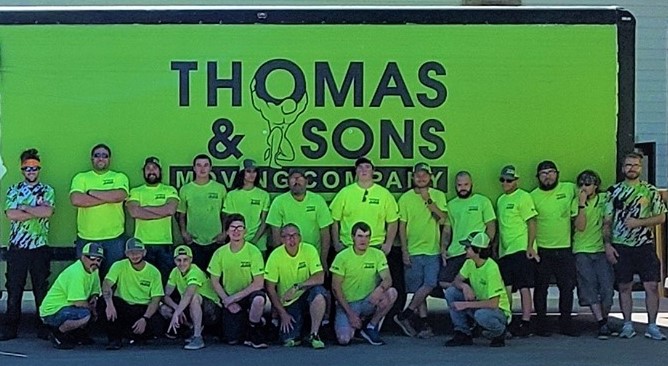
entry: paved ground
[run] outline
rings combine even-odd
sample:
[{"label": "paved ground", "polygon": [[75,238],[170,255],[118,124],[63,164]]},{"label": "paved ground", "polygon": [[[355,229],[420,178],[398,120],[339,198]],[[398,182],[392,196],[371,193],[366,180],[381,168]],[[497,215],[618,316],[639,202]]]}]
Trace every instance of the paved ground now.
[{"label": "paved ground", "polygon": [[[430,299],[432,311],[430,315],[436,324],[436,337],[428,340],[412,339],[398,335],[396,327],[390,322],[386,325],[384,335],[387,346],[374,347],[360,341],[346,348],[329,343],[326,349],[318,351],[306,348],[288,349],[277,346],[264,350],[254,350],[241,346],[232,347],[209,341],[207,348],[199,351],[183,351],[179,341],[161,340],[140,348],[127,346],[120,351],[113,352],[104,350],[104,336],[100,333],[93,334],[98,344],[69,351],[54,350],[48,342],[37,339],[33,330],[28,326],[24,326],[18,339],[0,343],[0,351],[19,353],[27,357],[0,356],[0,366],[29,365],[53,366],[62,365],[147,365],[240,365],[289,365],[293,366],[311,364],[318,366],[341,365],[351,366],[358,365],[433,365],[454,364],[499,366],[506,365],[514,366],[542,364],[551,365],[622,365],[627,366],[660,365],[668,354],[668,342],[649,341],[643,337],[646,319],[641,310],[643,298],[636,298],[638,311],[634,314],[638,335],[632,340],[614,339],[603,341],[595,339],[594,321],[584,308],[575,319],[578,325],[584,330],[584,334],[576,339],[556,334],[549,338],[534,337],[510,340],[504,349],[490,349],[486,339],[476,339],[476,346],[455,349],[442,347],[449,334],[449,321],[443,300]],[[668,333],[668,298],[662,301],[659,323]],[[556,302],[553,297],[550,301],[550,309],[555,310]],[[4,301],[0,301],[0,310],[4,311]],[[31,304],[26,301],[26,309],[32,310]]]}]

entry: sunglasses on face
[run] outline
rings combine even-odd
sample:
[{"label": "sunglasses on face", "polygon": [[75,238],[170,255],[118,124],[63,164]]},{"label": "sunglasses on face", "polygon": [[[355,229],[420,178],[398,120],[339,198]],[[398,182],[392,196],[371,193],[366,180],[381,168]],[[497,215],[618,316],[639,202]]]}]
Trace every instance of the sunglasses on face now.
[{"label": "sunglasses on face", "polygon": [[109,158],[109,154],[105,153],[94,153],[93,156],[95,158],[100,158],[105,159]]},{"label": "sunglasses on face", "polygon": [[594,185],[594,183],[590,182],[581,182],[580,181],[579,186],[584,186],[588,187]]},{"label": "sunglasses on face", "polygon": [[229,230],[234,231],[239,231],[244,229],[246,227],[242,225],[238,226],[231,226],[230,225]]},{"label": "sunglasses on face", "polygon": [[368,190],[365,190],[365,191],[362,198],[362,202],[366,202],[367,200],[368,192],[369,194]]},{"label": "sunglasses on face", "polygon": [[22,167],[21,170],[25,172],[31,173],[32,172],[36,172],[40,170],[42,168],[40,167],[34,167],[28,166],[30,167]]},{"label": "sunglasses on face", "polygon": [[102,259],[103,258],[97,257],[85,256],[87,259],[93,262],[95,262],[100,263]]},{"label": "sunglasses on face", "polygon": [[511,179],[501,178],[498,180],[502,183],[511,183],[515,181],[515,179]]}]

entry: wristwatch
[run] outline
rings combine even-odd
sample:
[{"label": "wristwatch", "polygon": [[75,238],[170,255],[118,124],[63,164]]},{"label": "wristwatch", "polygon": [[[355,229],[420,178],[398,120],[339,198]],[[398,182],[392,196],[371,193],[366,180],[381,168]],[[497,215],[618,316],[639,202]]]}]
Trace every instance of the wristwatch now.
[{"label": "wristwatch", "polygon": [[433,201],[430,197],[426,202],[427,205],[429,205],[433,204]]}]

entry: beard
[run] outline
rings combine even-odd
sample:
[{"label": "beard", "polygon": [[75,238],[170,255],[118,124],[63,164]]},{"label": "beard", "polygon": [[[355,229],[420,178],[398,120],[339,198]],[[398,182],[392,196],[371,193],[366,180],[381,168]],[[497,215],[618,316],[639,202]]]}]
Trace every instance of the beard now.
[{"label": "beard", "polygon": [[541,182],[539,182],[539,186],[541,190],[548,191],[553,189],[557,186],[558,182],[558,180],[555,180],[553,183],[549,184],[544,184]]},{"label": "beard", "polygon": [[161,180],[161,175],[151,174],[147,175],[149,176],[145,176],[145,180],[147,184],[156,184],[160,182]]},{"label": "beard", "polygon": [[470,190],[457,191],[457,196],[460,198],[464,199],[469,198],[472,194],[472,189]]},{"label": "beard", "polygon": [[625,178],[630,180],[634,180],[638,178],[640,175],[639,173],[635,172],[628,172],[626,173],[625,174]]}]

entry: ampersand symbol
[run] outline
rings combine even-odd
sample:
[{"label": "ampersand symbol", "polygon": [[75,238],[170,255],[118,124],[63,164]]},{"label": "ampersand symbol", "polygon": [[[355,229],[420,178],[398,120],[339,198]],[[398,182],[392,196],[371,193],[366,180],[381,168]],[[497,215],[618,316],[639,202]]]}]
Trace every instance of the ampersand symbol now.
[{"label": "ampersand symbol", "polygon": [[[225,118],[220,118],[213,123],[212,128],[213,136],[209,141],[208,148],[211,155],[217,159],[225,159],[231,156],[237,158],[241,158],[243,155],[238,147],[241,141],[246,135],[233,135],[234,131],[234,127],[231,121]],[[220,145],[222,145],[223,149],[219,149]]]}]

